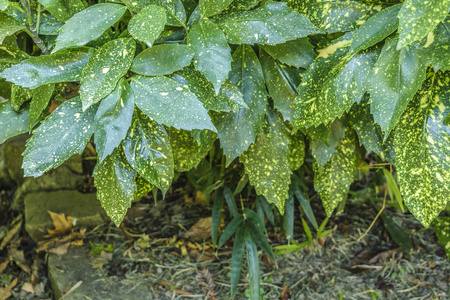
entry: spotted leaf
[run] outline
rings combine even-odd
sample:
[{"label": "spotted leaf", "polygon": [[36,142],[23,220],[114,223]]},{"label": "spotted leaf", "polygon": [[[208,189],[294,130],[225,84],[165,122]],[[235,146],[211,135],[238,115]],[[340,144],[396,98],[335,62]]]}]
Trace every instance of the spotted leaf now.
[{"label": "spotted leaf", "polygon": [[51,13],[51,15],[58,19],[60,21],[65,22],[71,18],[75,14],[81,11],[85,8],[80,0],[39,0],[39,3],[43,5],[46,10]]},{"label": "spotted leaf", "polygon": [[50,55],[34,56],[20,62],[4,70],[0,75],[8,81],[26,88],[35,88],[41,85],[60,82],[69,82],[80,81],[83,69],[87,64],[94,52],[93,48],[82,47],[80,48],[68,49],[59,51]]},{"label": "spotted leaf", "polygon": [[134,55],[136,46],[134,40],[130,38],[120,38],[107,43],[98,49],[90,59],[82,73],[80,92],[80,97],[83,104],[83,110],[85,110],[93,104],[98,102],[105,97],[110,94],[115,87],[120,78],[126,74],[132,62]]},{"label": "spotted leaf", "polygon": [[450,188],[448,184],[450,180],[450,127],[443,125],[444,118],[450,110],[450,74],[440,72],[429,74],[422,90],[418,92],[401,117],[395,130],[394,143],[398,182],[406,205],[415,217],[426,227],[430,225],[433,220],[446,206],[450,192]]},{"label": "spotted leaf", "polygon": [[0,72],[12,66],[13,65],[17,64],[26,59],[30,57],[29,56],[28,54],[24,52],[9,46],[5,45],[0,45]]},{"label": "spotted leaf", "polygon": [[11,89],[11,106],[15,111],[19,112],[21,109],[23,104],[28,101],[32,99],[32,94],[31,90],[17,85],[13,85]]},{"label": "spotted leaf", "polygon": [[298,68],[308,68],[312,60],[315,58],[316,54],[313,46],[306,37],[294,40],[285,42],[286,43],[275,45],[265,45],[261,46],[270,56],[284,64]]},{"label": "spotted leaf", "polygon": [[200,0],[199,3],[200,14],[204,17],[209,17],[217,14],[229,6],[233,1],[234,0]]},{"label": "spotted leaf", "polygon": [[75,154],[82,152],[93,133],[94,129],[94,117],[96,109],[95,105],[84,112],[82,111],[80,99],[77,97],[66,101],[57,108],[53,113],[49,115],[33,133],[32,137],[27,142],[26,148],[23,154],[24,158],[22,166],[23,167],[25,176],[39,177],[47,171],[60,165]]},{"label": "spotted leaf", "polygon": [[55,47],[52,52],[65,48],[85,45],[89,42],[101,36],[108,28],[121,19],[126,10],[126,6],[112,3],[100,3],[89,7],[76,14],[67,21],[64,26],[60,29],[60,33],[57,38]]},{"label": "spotted leaf", "polygon": [[435,219],[433,223],[433,228],[435,233],[438,238],[439,244],[443,247],[448,258],[450,259],[450,235],[449,231],[450,225],[450,217],[446,217],[442,216]]},{"label": "spotted leaf", "polygon": [[425,45],[423,46],[424,56],[427,60],[427,63],[432,65],[434,67],[435,71],[439,70],[446,71],[450,70],[450,16],[438,25],[434,31],[428,33]]},{"label": "spotted leaf", "polygon": [[227,79],[231,66],[232,57],[231,56],[231,50],[223,33],[216,24],[206,20],[198,23],[191,29],[187,37],[187,43],[192,48],[195,53],[194,60],[194,65],[197,70],[203,73],[208,80],[213,84],[216,95],[219,94],[220,88],[225,79]]},{"label": "spotted leaf", "polygon": [[47,107],[52,95],[55,88],[55,84],[47,84],[38,87],[32,91],[32,99],[30,103],[29,113],[30,121],[30,130],[34,129],[33,128],[40,119],[43,112]]},{"label": "spotted leaf", "polygon": [[292,171],[298,170],[303,164],[304,162],[306,146],[305,143],[305,137],[301,131],[297,131],[296,133],[290,135],[289,138],[290,141],[289,146],[289,151],[290,151],[288,156],[289,166]]},{"label": "spotted leaf", "polygon": [[170,187],[174,173],[174,163],[172,154],[172,150],[168,135],[163,126],[156,123],[140,111],[136,110],[133,117],[133,121],[126,138],[123,143],[125,156],[130,164],[144,179],[160,189],[161,189],[164,195]]},{"label": "spotted leaf", "polygon": [[128,30],[131,35],[136,39],[145,43],[150,47],[154,44],[153,43],[164,29],[166,22],[166,12],[162,7],[154,5],[149,5],[143,9],[137,14],[133,16],[128,25]]},{"label": "spotted leaf", "polygon": [[0,12],[0,43],[1,45],[6,37],[24,29],[26,28],[21,23],[11,16],[2,12]]},{"label": "spotted leaf", "polygon": [[9,0],[0,0],[0,11],[3,11],[7,9],[11,3]]},{"label": "spotted leaf", "polygon": [[112,154],[107,157],[103,162],[96,165],[93,175],[94,177],[94,182],[97,189],[97,197],[107,214],[116,225],[119,226],[123,219],[134,198],[134,194],[137,190],[135,179],[137,173],[128,163],[124,155],[119,147],[114,150]]},{"label": "spotted leaf", "polygon": [[29,122],[29,117],[28,110],[24,110],[20,112],[16,112],[16,111],[12,109],[10,100],[6,102],[0,103],[0,144],[1,144],[11,137],[16,136],[20,134],[28,131],[30,120]]}]

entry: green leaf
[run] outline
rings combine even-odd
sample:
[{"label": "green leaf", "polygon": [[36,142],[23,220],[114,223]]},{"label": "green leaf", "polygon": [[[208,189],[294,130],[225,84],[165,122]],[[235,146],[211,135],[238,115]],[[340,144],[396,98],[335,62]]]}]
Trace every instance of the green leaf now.
[{"label": "green leaf", "polygon": [[166,15],[166,11],[162,7],[154,5],[149,5],[143,9],[137,14],[133,16],[128,25],[128,30],[132,36],[136,39],[145,43],[150,47],[152,47],[153,43],[164,29],[167,20]]},{"label": "green leaf", "polygon": [[239,12],[228,14],[224,16],[216,21],[225,34],[229,43],[234,44],[266,44],[273,45],[285,43],[287,41],[305,37],[311,34],[319,34],[324,32],[312,24],[307,17],[301,15],[287,7],[285,2],[269,2],[268,4],[250,11]]},{"label": "green leaf", "polygon": [[95,116],[95,130],[94,139],[95,137],[96,150],[98,154],[98,162],[100,163],[118,147],[121,142],[126,136],[131,123],[134,110],[134,96],[130,86],[125,78],[121,78],[117,84],[115,90],[101,101]]},{"label": "green leaf", "polygon": [[370,107],[376,123],[380,124],[381,128],[385,134],[385,140],[394,128],[412,98],[421,85],[425,77],[426,67],[419,51],[414,47],[406,47],[396,51],[396,46],[398,38],[393,38],[386,42],[376,63],[374,72],[371,77],[370,82]]},{"label": "green leaf", "polygon": [[26,53],[17,49],[12,48],[7,45],[0,45],[0,72],[1,72],[10,67],[13,65],[17,64],[26,59],[30,56]]},{"label": "green leaf", "polygon": [[176,44],[166,44],[156,45],[143,51],[134,59],[130,70],[141,75],[151,76],[168,75],[190,64],[192,57],[193,59],[194,54],[189,46],[175,43]]},{"label": "green leaf", "polygon": [[[271,205],[268,202],[263,196],[259,195],[256,198],[256,204],[258,209],[258,213],[260,217],[264,220],[264,215],[266,216],[269,222],[273,225],[275,224],[274,217]],[[259,211],[262,210],[261,212]]]},{"label": "green leaf", "polygon": [[432,0],[428,1],[416,0],[405,0],[398,15],[399,21],[399,41],[398,39],[397,49],[400,49],[424,38],[428,33],[433,31],[440,22],[444,21],[448,13],[450,2],[450,0]]},{"label": "green leaf", "polygon": [[218,135],[226,158],[226,167],[253,143],[261,128],[263,123],[267,104],[264,77],[258,58],[252,48],[248,45],[242,45],[236,49],[233,55],[232,69],[230,73],[229,79],[241,92],[248,108],[240,108],[236,112],[226,113],[212,113],[214,123],[218,131]]},{"label": "green leaf", "polygon": [[231,56],[231,51],[224,34],[217,25],[209,21],[205,20],[198,23],[191,29],[187,37],[187,43],[193,50],[195,54],[194,59],[194,65],[197,70],[202,72],[208,80],[213,84],[216,95],[219,94],[220,88],[225,79],[227,79],[231,66],[232,57]]},{"label": "green leaf", "polygon": [[83,69],[81,80],[80,95],[83,105],[83,110],[98,102],[112,92],[115,88],[117,83],[127,72],[132,62],[134,56],[136,45],[133,39],[129,38],[120,38],[111,41],[99,48],[89,60],[88,65]]},{"label": "green leaf", "polygon": [[176,75],[171,78],[183,85],[187,85],[190,91],[197,96],[198,100],[202,102],[204,107],[208,110],[212,110],[218,112],[229,112],[238,110],[240,108],[248,108],[239,89],[232,84],[229,80],[225,80],[220,89],[219,95],[215,96],[215,91],[213,86],[200,71],[195,70],[193,66],[188,66]]},{"label": "green leaf", "polygon": [[242,266],[245,247],[246,233],[243,225],[237,228],[233,248],[231,262],[231,276],[230,280],[231,286],[231,298],[234,299],[237,289],[241,272]]},{"label": "green leaf", "polygon": [[282,214],[284,211],[285,200],[289,197],[288,194],[291,172],[289,165],[288,155],[289,153],[287,129],[280,118],[274,113],[269,111],[267,120],[265,120],[262,131],[256,140],[254,144],[250,145],[249,149],[241,155],[240,160],[244,165],[246,173],[249,177],[250,183],[255,187],[256,193],[265,197],[269,203],[274,203]]},{"label": "green leaf", "polygon": [[12,109],[10,100],[6,102],[0,103],[0,144],[1,144],[11,137],[16,136],[20,134],[28,131],[30,120],[29,122],[29,117],[28,110],[21,111],[19,113]]},{"label": "green leaf", "polygon": [[308,68],[312,60],[315,58],[316,54],[314,50],[314,46],[311,44],[307,38],[300,38],[280,44],[276,45],[267,45],[261,46],[268,54],[282,63],[291,66],[298,68]]},{"label": "green leaf", "polygon": [[323,167],[322,171],[319,170],[317,163],[314,163],[314,187],[320,196],[327,215],[330,216],[339,203],[346,198],[350,184],[353,183],[355,167],[354,165],[355,149],[353,133],[347,132],[345,137],[332,156],[330,161]]},{"label": "green leaf", "polygon": [[398,4],[387,8],[382,10],[378,13],[371,17],[355,31],[353,35],[353,39],[349,51],[352,52],[358,52],[362,50],[366,49],[374,45],[383,40],[390,35],[396,30],[398,26],[398,22],[397,15],[402,5]]},{"label": "green leaf", "polygon": [[174,80],[163,76],[153,77],[147,77],[137,76],[133,78],[131,85],[134,92],[136,105],[147,115],[158,123],[173,127],[177,129],[191,130],[196,129],[207,129],[215,132],[216,130],[207,112],[195,95],[191,93],[187,87],[179,84]]},{"label": "green leaf", "polygon": [[22,167],[23,167],[25,176],[39,177],[47,171],[58,166],[75,154],[83,152],[94,131],[94,118],[96,107],[92,107],[84,112],[82,111],[80,99],[77,97],[66,101],[59,106],[53,113],[49,115],[33,133],[32,137],[27,141],[27,145],[23,154],[24,158]]},{"label": "green leaf", "polygon": [[156,123],[140,111],[136,110],[134,115],[132,124],[127,136],[123,143],[125,155],[131,166],[144,178],[152,184],[156,186],[165,194],[170,187],[174,174],[174,162],[169,137],[163,126]]},{"label": "green leaf", "polygon": [[433,224],[433,228],[435,233],[438,238],[439,243],[444,249],[446,253],[448,258],[450,259],[450,237],[449,233],[450,223],[450,217],[439,217],[434,220]]},{"label": "green leaf", "polygon": [[230,239],[232,235],[238,231],[239,231],[238,228],[240,228],[242,223],[243,223],[244,219],[242,215],[236,215],[232,220],[226,227],[224,231],[220,237],[218,245],[218,250],[222,247],[224,243]]},{"label": "green leaf", "polygon": [[[409,233],[404,229],[402,227],[392,216],[388,214],[388,211],[384,211],[381,215],[385,228],[391,237],[400,247],[408,256],[413,248],[411,237]],[[385,170],[387,169],[382,169]]]},{"label": "green leaf", "polygon": [[289,146],[289,151],[290,151],[288,156],[289,166],[292,171],[298,170],[303,164],[304,163],[305,153],[305,142],[303,133],[301,131],[297,131],[296,133],[290,135],[289,137],[290,141]]},{"label": "green leaf", "polygon": [[227,8],[233,1],[234,0],[200,0],[199,3],[200,13],[203,18],[210,17],[219,13],[223,10]]},{"label": "green leaf", "polygon": [[190,132],[183,130],[177,130],[173,128],[169,128],[168,132],[173,153],[174,164],[175,170],[180,171],[188,171],[193,168],[197,166],[200,162],[208,153],[212,145],[214,140],[211,131],[207,131],[207,137],[205,142],[199,145],[195,139]]},{"label": "green leaf", "polygon": [[320,51],[319,56],[315,59],[310,68],[306,71],[302,82],[298,88],[297,103],[297,107],[295,113],[295,128],[317,126],[321,124],[327,124],[337,118],[341,117],[343,113],[349,111],[354,102],[359,102],[364,94],[368,87],[367,83],[373,70],[374,65],[379,53],[379,49],[375,48],[350,56],[347,54],[351,40],[351,35],[347,35],[342,38],[330,46]]},{"label": "green leaf", "polygon": [[61,49],[70,47],[81,46],[101,36],[103,32],[104,32],[115,23],[120,20],[126,10],[126,6],[110,3],[101,3],[89,7],[76,14],[68,20],[62,28],[60,33],[57,38],[55,47],[52,52],[55,52]]},{"label": "green leaf", "polygon": [[30,121],[30,131],[32,130],[35,124],[39,121],[41,116],[43,112],[47,107],[52,95],[55,88],[55,84],[47,84],[38,87],[32,91],[32,99],[30,103],[29,113]]},{"label": "green leaf", "polygon": [[232,215],[235,218],[239,215],[235,200],[234,199],[234,195],[232,194],[230,189],[226,186],[224,188],[224,197],[226,201]]},{"label": "green leaf", "polygon": [[251,295],[251,299],[260,299],[260,283],[259,264],[258,253],[255,241],[253,239],[249,233],[245,233],[245,243],[247,251],[247,258],[250,286]]},{"label": "green leaf", "polygon": [[283,227],[288,241],[288,245],[293,237],[294,223],[294,197],[292,192],[289,192],[289,196],[286,201],[285,205],[286,205],[285,209],[285,213],[283,217]]},{"label": "green leaf", "polygon": [[186,17],[186,13],[184,5],[182,0],[156,0],[157,4],[158,4],[166,9],[167,13],[167,21],[166,25],[178,27],[185,27]]},{"label": "green leaf", "polygon": [[14,110],[18,112],[20,111],[23,104],[31,99],[32,95],[31,89],[27,89],[20,86],[14,85],[13,85],[11,89],[11,106]]},{"label": "green leaf", "polygon": [[19,63],[14,65],[0,73],[0,77],[4,78],[8,81],[21,86],[29,88],[35,88],[41,85],[52,83],[65,82],[80,81],[82,72],[94,52],[92,48],[81,47],[78,48],[63,50],[57,52],[50,55],[33,56]]},{"label": "green leaf", "polygon": [[426,42],[424,46],[424,56],[427,60],[427,64],[430,64],[434,67],[435,71],[441,70],[446,71],[450,70],[450,16],[443,21],[439,24],[433,32],[429,32],[427,36]]},{"label": "green leaf", "polygon": [[297,176],[293,175],[291,181],[291,187],[292,191],[295,195],[301,206],[306,216],[310,222],[314,227],[317,231],[318,227],[318,226],[314,213],[310,204],[310,202],[304,195],[300,188],[300,180]]},{"label": "green leaf", "polygon": [[81,11],[85,8],[80,0],[39,0],[39,3],[43,5],[45,9],[49,12],[56,18],[60,21],[65,22],[71,18],[75,14]]},{"label": "green leaf", "polygon": [[299,13],[303,14],[310,19],[313,24],[318,27],[329,33],[352,31],[356,29],[368,19],[372,15],[380,10],[382,6],[374,6],[368,5],[355,1],[338,0],[336,1],[329,0],[325,1],[307,0],[288,0],[289,6],[295,8]]},{"label": "green leaf", "polygon": [[253,223],[256,228],[261,231],[265,234],[267,234],[267,230],[264,224],[264,220],[254,211],[253,210],[248,208],[244,208],[243,211],[245,218],[247,221]]},{"label": "green leaf", "polygon": [[3,11],[7,9],[12,2],[11,2],[8,0],[0,0],[0,11]]},{"label": "green leaf", "polygon": [[396,158],[397,178],[406,205],[415,217],[426,227],[430,225],[433,220],[446,206],[450,189],[448,183],[450,179],[450,127],[443,125],[444,118],[450,110],[450,74],[439,72],[435,74],[429,74],[423,88],[410,103],[398,123],[394,138],[394,146]]},{"label": "green leaf", "polygon": [[221,215],[221,211],[223,207],[224,199],[223,192],[223,188],[221,187],[217,189],[215,193],[213,206],[212,211],[212,217],[211,232],[212,242],[214,247],[217,245],[219,229],[220,225]]},{"label": "green leaf", "polygon": [[116,148],[103,162],[96,165],[93,173],[95,185],[97,189],[97,197],[107,214],[116,225],[119,226],[123,219],[134,198],[134,194],[137,189],[135,179],[136,173],[127,162],[120,150],[120,148]]},{"label": "green leaf", "polygon": [[6,37],[24,29],[25,29],[25,26],[21,25],[15,18],[4,13],[0,12],[0,43],[1,45]]},{"label": "green leaf", "polygon": [[390,197],[393,201],[395,195],[395,197],[401,209],[404,213],[403,200],[396,182],[395,181],[393,176],[387,169],[383,168],[382,169],[386,179],[387,186],[389,191]]},{"label": "green leaf", "polygon": [[142,197],[147,194],[154,189],[154,187],[151,183],[146,180],[140,175],[138,173],[138,175],[136,178],[136,190],[134,194],[134,199],[138,199]]}]

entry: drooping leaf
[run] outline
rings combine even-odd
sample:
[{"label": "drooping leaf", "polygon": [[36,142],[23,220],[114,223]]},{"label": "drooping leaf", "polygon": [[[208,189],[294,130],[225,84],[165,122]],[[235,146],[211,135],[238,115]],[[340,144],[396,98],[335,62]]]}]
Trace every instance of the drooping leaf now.
[{"label": "drooping leaf", "polygon": [[98,3],[100,4],[93,5],[79,12],[69,19],[61,29],[61,31],[57,38],[55,47],[52,52],[65,48],[85,45],[89,42],[101,36],[103,32],[104,32],[115,23],[120,20],[126,10],[126,6],[112,3]]},{"label": "drooping leaf", "polygon": [[52,95],[55,88],[55,84],[47,84],[38,87],[32,91],[32,99],[30,103],[29,113],[30,121],[29,127],[31,131],[34,126],[40,119],[40,116],[47,106],[50,100]]},{"label": "drooping leaf", "polygon": [[405,0],[398,15],[399,21],[399,38],[397,46],[397,49],[400,49],[424,38],[428,33],[433,31],[440,22],[444,21],[448,13],[450,2],[449,0],[432,0],[428,1],[416,0]]},{"label": "drooping leaf", "polygon": [[13,85],[11,89],[11,96],[10,103],[11,101],[11,106],[15,111],[19,112],[21,109],[23,104],[28,101],[32,98],[32,94],[31,90],[17,85]]},{"label": "drooping leaf", "polygon": [[230,239],[232,235],[238,232],[240,227],[244,220],[244,217],[241,215],[236,215],[226,227],[222,234],[221,234],[218,245],[218,249],[220,249],[224,244],[224,243]]},{"label": "drooping leaf", "polygon": [[450,258],[450,236],[448,232],[449,232],[450,224],[450,217],[439,217],[434,220],[433,224],[433,228],[435,233],[438,238],[439,244],[443,247],[448,258]]},{"label": "drooping leaf", "polygon": [[268,116],[263,125],[262,131],[253,144],[241,155],[240,160],[244,165],[246,173],[249,177],[250,183],[255,187],[256,193],[264,196],[269,203],[274,203],[282,214],[284,211],[284,205],[285,201],[288,197],[288,193],[290,181],[291,171],[288,158],[289,152],[288,142],[289,140],[287,129],[280,118],[273,112],[269,110]]},{"label": "drooping leaf", "polygon": [[316,230],[318,229],[318,225],[313,211],[309,201],[305,196],[300,188],[300,184],[305,184],[295,175],[293,175],[291,179],[291,184],[290,189],[291,187],[292,191],[299,202],[306,216],[310,222]]},{"label": "drooping leaf", "polygon": [[330,161],[323,167],[322,171],[319,170],[317,163],[314,163],[314,187],[321,199],[327,215],[330,216],[339,203],[345,199],[351,183],[352,183],[355,169],[354,160],[355,150],[353,134],[350,130],[341,142],[336,151],[332,156]]},{"label": "drooping leaf", "polygon": [[286,205],[285,209],[285,213],[283,217],[283,226],[288,243],[289,244],[293,237],[294,223],[294,197],[292,192],[290,190],[289,195],[289,196],[286,201],[285,205]]},{"label": "drooping leaf", "polygon": [[1,12],[0,13],[0,43],[1,45],[6,37],[24,29],[26,27],[21,24],[14,18],[5,13]]},{"label": "drooping leaf", "polygon": [[[381,215],[385,228],[391,237],[400,247],[408,256],[413,247],[411,237],[409,233],[392,217],[388,211],[384,211]],[[385,170],[387,169],[382,169]]]},{"label": "drooping leaf", "polygon": [[156,45],[143,51],[134,59],[130,70],[141,75],[151,76],[168,75],[190,64],[192,57],[193,59],[194,54],[189,46],[175,43],[176,44],[166,44]]},{"label": "drooping leaf", "polygon": [[293,171],[297,170],[303,165],[305,156],[305,138],[302,132],[301,131],[297,131],[296,133],[290,135],[290,139],[289,148],[290,152],[288,156],[289,164],[290,169]]},{"label": "drooping leaf", "polygon": [[229,6],[233,1],[234,0],[199,0],[199,5],[200,13],[202,17],[210,17],[217,14]]},{"label": "drooping leaf", "polygon": [[188,171],[193,168],[197,166],[203,158],[207,155],[212,144],[214,140],[211,131],[206,131],[206,137],[204,138],[204,142],[199,145],[195,139],[190,132],[183,130],[177,130],[173,128],[169,128],[168,130],[171,146],[173,150],[173,155],[175,170],[180,171]]},{"label": "drooping leaf", "polygon": [[402,5],[398,4],[382,10],[378,13],[371,17],[355,31],[353,35],[353,39],[349,51],[352,52],[358,52],[366,49],[374,45],[383,40],[390,35],[396,30],[398,26],[398,22],[397,15]]},{"label": "drooping leaf", "polygon": [[83,104],[83,110],[98,102],[113,91],[117,83],[127,72],[132,62],[134,56],[136,45],[133,39],[129,38],[120,38],[111,41],[99,48],[90,59],[88,63],[82,72],[80,92],[80,97]]},{"label": "drooping leaf", "polygon": [[230,189],[226,186],[224,188],[224,197],[226,201],[232,216],[235,218],[239,215],[236,203],[234,199],[234,194],[232,194]]},{"label": "drooping leaf", "polygon": [[227,166],[253,143],[263,124],[267,104],[264,77],[260,63],[253,49],[248,45],[242,45],[235,50],[233,57],[232,68],[229,79],[235,86],[239,88],[248,107],[239,109],[235,112],[225,113],[217,113],[213,114],[213,121],[218,131],[218,136],[225,154]]},{"label": "drooping leaf", "polygon": [[98,163],[100,163],[118,147],[121,142],[126,136],[131,123],[134,110],[134,96],[130,86],[125,78],[121,78],[117,84],[115,90],[101,101],[95,116],[95,137],[96,150],[98,154]]},{"label": "drooping leaf", "polygon": [[136,199],[140,198],[146,194],[147,194],[153,190],[155,188],[154,187],[151,183],[146,180],[140,175],[138,173],[138,175],[136,178],[136,190],[134,194],[134,199]]},{"label": "drooping leaf", "polygon": [[448,185],[450,178],[450,164],[448,159],[450,155],[450,127],[443,125],[443,119],[450,109],[450,74],[439,72],[429,74],[423,88],[410,103],[398,123],[394,138],[394,146],[396,158],[397,178],[406,205],[415,217],[426,227],[430,225],[433,220],[446,206],[450,189]]},{"label": "drooping leaf", "polygon": [[[245,237],[245,241],[247,252],[247,260],[249,271],[250,291],[251,299],[260,299],[260,279],[259,264],[257,247],[255,242],[251,236],[247,231]],[[246,231],[250,230],[247,227],[245,230]]]},{"label": "drooping leaf", "polygon": [[0,72],[12,66],[13,65],[17,64],[26,59],[30,57],[29,56],[28,54],[18,49],[15,49],[6,45],[0,45]]},{"label": "drooping leaf", "polygon": [[28,110],[24,110],[19,113],[12,109],[10,100],[6,102],[0,103],[0,144],[1,144],[11,137],[15,136],[28,131],[30,120],[29,122],[29,117]]},{"label": "drooping leaf", "polygon": [[246,234],[244,226],[241,226],[236,229],[235,239],[233,247],[233,251],[231,259],[231,276],[230,280],[231,288],[230,286],[232,300],[235,297],[239,280],[241,273],[242,266],[245,247]]},{"label": "drooping leaf", "polygon": [[316,54],[314,50],[314,46],[311,44],[307,38],[300,38],[280,44],[276,45],[265,45],[261,47],[271,56],[275,59],[279,60],[281,63],[298,68],[308,68],[312,60],[315,58]]},{"label": "drooping leaf", "polygon": [[107,214],[116,225],[119,226],[125,216],[128,209],[131,205],[131,203],[134,198],[134,194],[137,190],[135,179],[136,173],[128,163],[125,158],[119,147],[114,150],[112,154],[107,157],[103,162],[96,165],[93,173],[95,185],[97,189],[97,197]]},{"label": "drooping leaf", "polygon": [[308,18],[287,7],[286,3],[280,2],[269,2],[268,4],[260,7],[253,10],[233,13],[224,16],[216,21],[225,34],[229,43],[234,44],[266,44],[273,45],[285,43],[286,41],[293,40],[304,37],[311,34],[319,34],[324,32],[316,27],[310,22]]},{"label": "drooping leaf", "polygon": [[136,39],[145,43],[150,47],[152,47],[153,43],[164,29],[167,20],[166,15],[166,11],[162,7],[155,5],[148,5],[137,14],[133,16],[128,25],[128,30],[131,35]]},{"label": "drooping leaf", "polygon": [[214,86],[216,95],[219,94],[220,88],[225,79],[227,79],[229,71],[231,70],[231,63],[232,59],[231,54],[231,50],[223,33],[215,23],[206,20],[198,23],[191,29],[187,37],[187,43],[193,50],[195,54],[194,59],[194,65],[197,70],[202,72],[205,76]]},{"label": "drooping leaf", "polygon": [[187,87],[179,84],[174,80],[163,76],[153,77],[147,77],[137,76],[132,79],[131,85],[135,95],[135,103],[143,112],[157,122],[161,124],[179,129],[189,130],[198,129],[207,129],[215,132],[216,130],[207,112],[195,95],[191,93]]},{"label": "drooping leaf", "polygon": [[81,11],[85,8],[80,0],[39,0],[39,3],[43,5],[45,9],[53,15],[56,18],[60,21],[65,22],[71,18],[75,14]]},{"label": "drooping leaf", "polygon": [[394,128],[413,96],[420,87],[425,77],[426,68],[418,50],[414,47],[407,47],[397,50],[396,46],[398,38],[393,38],[386,42],[378,59],[375,65],[374,73],[370,77],[370,108],[376,122],[380,124],[381,128],[385,134],[385,140]]},{"label": "drooping leaf", "polygon": [[213,245],[215,246],[217,245],[219,230],[221,218],[221,212],[224,203],[223,188],[221,187],[217,189],[215,193],[213,206],[212,210],[212,214],[211,235]]},{"label": "drooping leaf", "polygon": [[424,56],[427,60],[427,64],[430,64],[434,67],[435,71],[441,70],[446,71],[450,70],[450,16],[440,23],[433,32],[429,32],[427,36],[426,42],[424,46]]},{"label": "drooping leaf", "polygon": [[25,176],[29,176],[38,177],[47,171],[58,166],[75,154],[82,152],[93,133],[94,129],[94,119],[96,107],[94,106],[83,112],[80,99],[77,97],[68,100],[61,104],[53,113],[49,115],[33,133],[32,137],[27,141],[27,145],[23,154],[24,158],[22,167],[23,167]]},{"label": "drooping leaf", "polygon": [[126,138],[123,143],[125,155],[131,166],[144,178],[149,182],[159,188],[165,194],[170,187],[174,174],[174,163],[171,146],[168,135],[163,126],[156,123],[140,111],[136,110],[134,115],[132,124]]}]

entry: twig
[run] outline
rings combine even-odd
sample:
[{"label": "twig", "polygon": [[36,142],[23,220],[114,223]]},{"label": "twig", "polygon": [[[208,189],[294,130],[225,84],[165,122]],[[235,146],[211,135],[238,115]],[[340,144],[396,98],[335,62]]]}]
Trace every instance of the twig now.
[{"label": "twig", "polygon": [[381,214],[385,208],[385,206],[387,195],[387,190],[386,188],[383,201],[383,205],[381,209],[379,211],[369,227],[366,231],[357,241],[359,241],[363,239],[368,233],[372,228],[377,220],[381,215]]},{"label": "twig", "polygon": [[80,287],[83,282],[84,281],[80,281],[78,282],[73,286],[72,287],[69,291],[59,298],[58,300],[62,300],[63,299],[78,288]]}]

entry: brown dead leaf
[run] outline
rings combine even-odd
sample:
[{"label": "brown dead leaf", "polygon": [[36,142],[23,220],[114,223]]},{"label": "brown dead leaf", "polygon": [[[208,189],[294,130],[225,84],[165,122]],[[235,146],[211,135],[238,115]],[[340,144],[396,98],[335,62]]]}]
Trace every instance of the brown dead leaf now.
[{"label": "brown dead leaf", "polygon": [[33,285],[29,282],[27,282],[22,285],[21,291],[24,291],[30,294],[35,294],[35,291]]},{"label": "brown dead leaf", "polygon": [[290,286],[284,286],[280,295],[280,299],[282,300],[286,300],[290,299],[291,295],[292,297],[292,292],[289,287]]},{"label": "brown dead leaf", "polygon": [[8,299],[11,295],[11,290],[16,286],[19,281],[17,278],[13,280],[12,283],[4,288],[0,288],[0,300],[4,300]]},{"label": "brown dead leaf", "polygon": [[69,216],[66,219],[65,214],[59,214],[48,211],[52,219],[55,229],[50,229],[48,228],[47,230],[49,234],[44,236],[44,237],[49,238],[57,236],[62,236],[71,233],[72,229],[72,224],[73,218]]},{"label": "brown dead leaf", "polygon": [[59,108],[60,103],[56,101],[52,100],[51,103],[50,109],[49,110],[49,114],[53,112],[58,106]]},{"label": "brown dead leaf", "polygon": [[185,234],[185,236],[189,237],[194,240],[197,240],[202,241],[209,238],[211,234],[212,218],[213,217],[205,217],[207,218],[202,218],[197,221]]},{"label": "brown dead leaf", "polygon": [[113,257],[113,253],[104,251],[102,251],[98,256],[94,258],[91,264],[92,264],[92,267],[100,270],[107,264],[111,261]]},{"label": "brown dead leaf", "polygon": [[208,261],[214,261],[216,258],[215,254],[211,250],[202,252],[204,251],[196,250],[197,249],[189,251],[189,253],[190,257],[197,261],[201,262]]},{"label": "brown dead leaf", "polygon": [[3,239],[0,245],[0,250],[3,250],[16,235],[20,230],[22,225],[23,220],[22,219],[22,214],[19,215],[19,216],[15,218],[11,224],[12,228],[11,228]]},{"label": "brown dead leaf", "polygon": [[9,262],[11,261],[8,260],[4,261],[4,262],[0,264],[0,275],[2,274],[9,264]]},{"label": "brown dead leaf", "polygon": [[25,259],[24,252],[21,250],[17,250],[19,249],[15,248],[10,250],[10,259],[12,259],[16,264],[18,266],[26,273],[30,276],[31,276],[31,267],[29,266],[28,265]]},{"label": "brown dead leaf", "polygon": [[162,286],[170,288],[173,291],[180,295],[187,296],[193,295],[193,293],[192,293],[178,289],[175,288],[175,285],[169,282],[163,281],[159,281],[158,284]]},{"label": "brown dead leaf", "polygon": [[79,231],[81,232],[71,232],[70,234],[63,236],[59,237],[55,237],[50,240],[46,241],[42,241],[38,242],[38,246],[36,250],[37,253],[44,251],[47,251],[52,248],[58,246],[56,245],[64,244],[68,242],[73,241],[83,240],[86,236],[86,231],[87,230],[83,229]]},{"label": "brown dead leaf", "polygon": [[58,255],[62,255],[66,254],[70,245],[70,242],[67,242],[63,244],[60,244],[56,247],[51,248],[47,250],[47,252],[52,253]]}]

